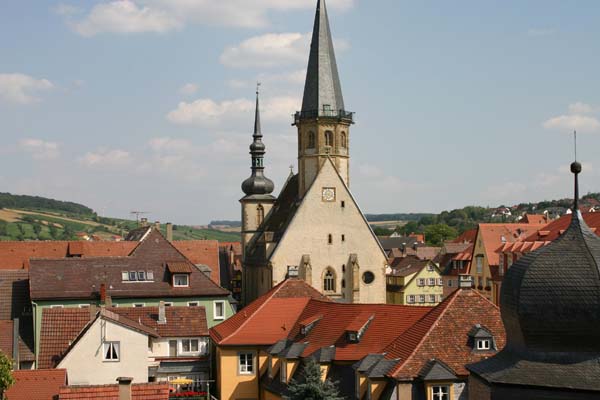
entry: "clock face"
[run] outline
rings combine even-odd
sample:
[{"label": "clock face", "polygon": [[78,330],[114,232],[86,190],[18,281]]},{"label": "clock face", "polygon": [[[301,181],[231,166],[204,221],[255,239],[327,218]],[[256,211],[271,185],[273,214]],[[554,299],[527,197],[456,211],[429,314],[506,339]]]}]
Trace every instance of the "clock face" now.
[{"label": "clock face", "polygon": [[323,201],[326,201],[331,202],[335,200],[335,188],[323,188],[322,193],[322,197]]}]

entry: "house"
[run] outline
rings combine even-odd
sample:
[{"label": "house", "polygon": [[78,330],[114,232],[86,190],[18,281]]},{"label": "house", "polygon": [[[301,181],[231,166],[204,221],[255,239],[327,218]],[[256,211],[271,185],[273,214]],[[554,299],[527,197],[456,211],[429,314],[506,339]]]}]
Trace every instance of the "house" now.
[{"label": "house", "polygon": [[477,233],[473,246],[471,262],[467,273],[473,277],[476,289],[485,297],[496,304],[498,304],[501,283],[503,275],[505,271],[499,268],[499,258],[496,252],[499,246],[505,243],[512,243],[521,240],[536,231],[542,228],[545,224],[501,223],[479,223]]},{"label": "house", "polygon": [[132,383],[131,377],[118,377],[118,384],[64,386],[60,388],[58,400],[86,400],[90,399],[123,400],[169,400],[170,388],[167,383]]},{"label": "house", "polygon": [[457,238],[451,241],[444,242],[439,254],[434,260],[439,266],[441,272],[443,284],[443,297],[446,298],[459,287],[459,276],[467,274],[471,264],[473,249],[473,244],[477,235],[477,229],[472,229],[464,232]]},{"label": "house", "polygon": [[40,352],[39,343],[40,328],[43,310],[49,308],[76,308],[102,305],[120,307],[134,307],[157,306],[161,300],[168,306],[202,306],[206,310],[207,322],[210,327],[233,315],[235,301],[230,297],[230,292],[222,288],[204,274],[175,247],[157,229],[151,229],[127,257],[77,257],[54,259],[32,259],[30,269],[30,290],[33,309],[36,356]]},{"label": "house", "polygon": [[459,400],[467,397],[467,384],[469,373],[465,366],[470,363],[482,360],[494,355],[505,346],[505,334],[498,307],[468,286],[455,291],[439,305],[430,311],[410,327],[399,334],[397,338],[377,352],[368,355],[353,366],[357,377],[355,398],[365,398],[373,400],[386,399],[430,399]]},{"label": "house", "polygon": [[34,342],[32,312],[31,303],[29,293],[29,277],[27,271],[23,270],[0,270],[0,351],[9,356],[13,360],[15,369],[32,369],[35,360],[34,353]]},{"label": "house", "polygon": [[63,368],[68,371],[70,385],[111,384],[118,376],[129,376],[137,382],[166,381],[181,378],[193,380],[190,389],[200,391],[210,378],[209,338],[204,307],[165,307],[162,302],[159,307],[108,307],[83,309],[79,308],[47,308],[43,310],[39,362],[41,368]]},{"label": "house", "polygon": [[60,388],[68,384],[66,369],[37,369],[35,370],[19,370],[11,372],[15,382],[5,393],[6,399],[11,400],[51,400],[58,399]]},{"label": "house", "polygon": [[325,1],[318,0],[301,110],[295,114],[293,124],[298,130],[298,174],[291,173],[277,198],[271,195],[275,184],[264,175],[265,146],[262,140],[258,96],[257,97],[253,141],[250,146],[252,175],[241,184],[244,196],[240,201],[242,210],[243,302],[248,304],[297,271],[299,276],[320,292],[338,301],[385,303],[385,273],[387,257],[350,190],[350,127],[353,123],[353,113],[345,110]]},{"label": "house", "polygon": [[[395,305],[343,303],[332,302],[301,279],[290,277],[250,304],[233,317],[209,331],[216,346],[217,368],[218,373],[217,382],[221,399],[262,398],[274,398],[277,394],[281,383],[287,384],[301,368],[301,359],[310,356],[318,357],[328,375],[340,378],[349,374],[353,376],[351,365],[370,353],[380,350],[427,313],[432,308]],[[344,390],[353,390],[353,385],[349,387],[343,383]]]},{"label": "house", "polygon": [[575,178],[575,200],[568,228],[557,240],[524,256],[511,266],[505,275],[500,302],[502,317],[506,331],[507,343],[505,349],[491,358],[466,366],[471,373],[469,379],[469,399],[478,400],[505,399],[568,399],[572,400],[595,399],[600,398],[600,364],[597,359],[600,354],[600,299],[600,277],[598,271],[600,260],[600,238],[587,226],[578,209],[578,175],[581,171],[581,164],[575,162],[570,165]]},{"label": "house", "polygon": [[519,223],[534,224],[546,224],[549,222],[547,214],[530,214],[526,213],[521,217],[520,217],[518,221]]},{"label": "house", "polygon": [[224,287],[231,291],[234,298],[240,303],[242,299],[242,251],[240,242],[219,242],[219,253],[221,276],[221,281]]},{"label": "house", "polygon": [[387,275],[387,283],[386,288],[388,304],[396,304],[428,306],[436,305],[442,301],[443,293],[443,283],[438,266],[432,260],[422,260],[414,256],[409,256],[396,259],[391,263],[391,267]]}]

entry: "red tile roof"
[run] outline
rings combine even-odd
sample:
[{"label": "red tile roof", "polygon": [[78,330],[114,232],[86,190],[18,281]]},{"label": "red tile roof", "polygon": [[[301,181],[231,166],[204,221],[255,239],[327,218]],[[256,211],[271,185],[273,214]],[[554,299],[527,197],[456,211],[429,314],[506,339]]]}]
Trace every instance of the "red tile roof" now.
[{"label": "red tile roof", "polygon": [[45,308],[42,312],[42,317],[40,339],[40,353],[38,357],[39,368],[53,368],[60,360],[69,346],[77,337],[90,320],[90,310],[77,308],[57,308],[51,309]]},{"label": "red tile roof", "polygon": [[[111,385],[70,386],[60,387],[59,400],[85,400],[89,399],[110,400],[118,400],[119,389],[117,384]],[[168,400],[169,396],[169,385],[165,382],[159,383],[146,383],[132,384],[132,400]]]},{"label": "red tile roof", "polygon": [[[158,231],[153,230],[135,249],[128,257],[93,257],[50,259],[32,259],[30,271],[30,289],[32,300],[65,299],[96,299],[101,285],[107,284],[107,294],[115,298],[158,297],[222,296],[230,295],[228,291],[222,288],[195,267],[191,273],[188,287],[172,287],[169,274],[165,273],[165,263],[174,261],[189,262],[189,260],[174,247]],[[153,271],[154,281],[137,282],[133,284],[122,280],[122,271]]]},{"label": "red tile roof", "polygon": [[166,324],[158,324],[158,307],[127,307],[109,308],[110,311],[134,321],[138,321],[143,325],[151,329],[162,337],[186,337],[207,336],[209,335],[205,308],[201,306],[193,307],[165,307]]},{"label": "red tile roof", "polygon": [[514,242],[522,240],[532,233],[541,229],[546,225],[542,224],[529,224],[511,223],[507,224],[501,223],[479,223],[478,233],[482,239],[489,265],[499,265],[499,257],[496,251],[500,245],[506,242]]},{"label": "red tile roof", "polygon": [[328,300],[313,287],[302,280],[292,278],[284,281],[273,288],[268,292],[261,296],[227,320],[210,329],[211,338],[219,345],[238,345],[242,344],[265,345],[271,345],[281,339],[286,338],[311,298]]},{"label": "red tile roof", "polygon": [[455,243],[474,243],[475,240],[477,235],[477,229],[475,228],[476,229],[471,229],[464,232],[455,239],[452,241]]},{"label": "red tile roof", "polygon": [[464,368],[466,364],[479,361],[492,355],[496,351],[486,352],[473,352],[472,348],[468,343],[468,333],[478,323],[491,332],[494,337],[498,351],[505,346],[505,333],[500,314],[500,309],[474,290],[459,289],[430,311],[411,327],[403,332],[390,344],[384,350],[388,359],[399,359],[398,363],[394,369],[390,371],[389,375],[399,380],[415,378],[426,363],[432,359],[438,360],[449,366],[457,376],[466,376],[469,372]]},{"label": "red tile roof", "polygon": [[0,320],[0,351],[9,358],[13,358],[13,326],[13,320]]},{"label": "red tile roof", "polygon": [[548,219],[547,215],[541,214],[525,214],[521,220],[519,220],[519,223],[541,224],[546,224],[548,223]]},{"label": "red tile roof", "polygon": [[8,389],[5,394],[8,400],[49,400],[57,398],[61,386],[67,385],[67,371],[64,369],[38,369],[36,370],[17,370],[12,373],[16,383]]},{"label": "red tile roof", "polygon": [[[356,361],[371,353],[378,353],[394,339],[430,311],[430,307],[378,304],[355,304],[328,302],[311,299],[298,319],[302,321],[318,316],[323,316],[315,325],[306,336],[300,334],[301,324],[297,323],[289,334],[288,338],[300,343],[309,342],[302,354],[302,358],[309,356],[321,348],[335,345],[336,350],[334,359],[338,361]],[[363,335],[357,343],[351,343],[347,341],[345,334],[346,330],[355,330],[360,324],[361,328],[367,320],[372,317]]]},{"label": "red tile roof", "polygon": [[175,241],[171,242],[179,251],[195,265],[206,265],[211,268],[210,278],[218,284],[220,284],[220,274],[219,251],[219,242],[215,240],[187,240],[183,241]]}]

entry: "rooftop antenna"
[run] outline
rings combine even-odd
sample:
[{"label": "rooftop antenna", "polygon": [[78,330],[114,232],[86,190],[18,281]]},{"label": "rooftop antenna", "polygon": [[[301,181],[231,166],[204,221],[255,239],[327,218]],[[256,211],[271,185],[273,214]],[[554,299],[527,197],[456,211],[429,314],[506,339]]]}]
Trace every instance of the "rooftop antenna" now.
[{"label": "rooftop antenna", "polygon": [[148,214],[151,212],[141,211],[132,211],[129,213],[136,216],[136,222],[139,227],[139,219],[140,215]]}]

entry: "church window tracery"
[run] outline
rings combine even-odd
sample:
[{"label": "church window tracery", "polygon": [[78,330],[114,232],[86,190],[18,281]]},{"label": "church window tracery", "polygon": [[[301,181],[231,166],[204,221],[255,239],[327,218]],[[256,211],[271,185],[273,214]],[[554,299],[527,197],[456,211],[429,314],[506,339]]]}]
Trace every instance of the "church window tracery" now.
[{"label": "church window tracery", "polygon": [[257,207],[257,226],[260,226],[262,223],[264,219],[264,208],[261,203]]},{"label": "church window tracery", "polygon": [[333,147],[333,132],[331,131],[326,131],[325,134],[325,145],[328,146]]},{"label": "church window tracery", "polygon": [[308,134],[308,144],[307,148],[312,149],[313,149],[316,147],[315,140],[315,133],[311,131]]},{"label": "church window tracery", "polygon": [[347,149],[347,139],[346,134],[347,133],[343,132],[341,134],[341,147],[345,149],[346,147]]},{"label": "church window tracery", "polygon": [[336,281],[334,272],[329,268],[328,268],[325,273],[323,280],[323,290],[326,292],[335,292]]}]

